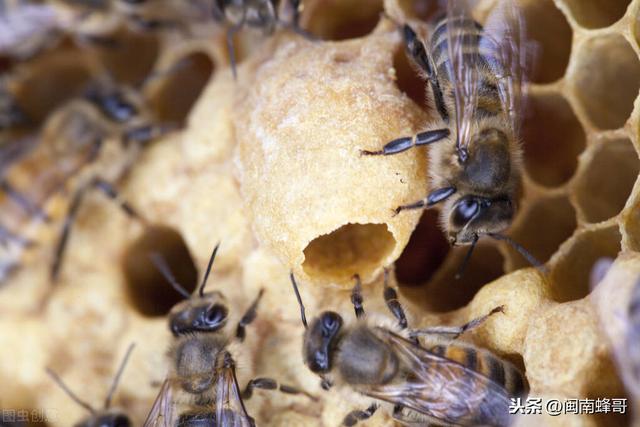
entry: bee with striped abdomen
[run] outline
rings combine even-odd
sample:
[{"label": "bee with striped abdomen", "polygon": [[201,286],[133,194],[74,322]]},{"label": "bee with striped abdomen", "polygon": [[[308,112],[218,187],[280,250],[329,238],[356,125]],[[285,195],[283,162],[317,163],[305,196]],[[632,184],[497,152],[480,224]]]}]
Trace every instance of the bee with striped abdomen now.
[{"label": "bee with striped abdomen", "polygon": [[105,401],[103,409],[97,410],[87,403],[82,400],[68,388],[56,373],[49,369],[46,370],[55,383],[59,385],[69,396],[73,400],[81,406],[89,411],[90,415],[86,418],[74,424],[74,427],[128,427],[132,426],[131,420],[124,412],[117,410],[112,410],[110,407],[117,386],[135,344],[131,344],[128,349],[113,381]]},{"label": "bee with striped abdomen", "polygon": [[500,240],[505,240],[536,266],[541,265],[526,250],[501,233],[509,227],[517,211],[522,189],[522,149],[519,137],[525,81],[525,71],[530,63],[531,47],[525,41],[522,18],[512,1],[500,0],[483,27],[473,19],[465,2],[461,0],[447,1],[447,15],[433,26],[427,48],[410,26],[405,24],[402,28],[407,54],[430,85],[434,110],[438,112],[441,122],[441,127],[389,142],[379,151],[362,150],[363,155],[393,155],[417,146],[430,145],[429,168],[431,179],[431,191],[425,199],[395,208],[395,212],[441,205],[440,221],[452,245],[471,245],[468,257],[480,237],[487,236]]},{"label": "bee with striped abdomen", "polygon": [[249,381],[242,392],[236,377],[236,364],[233,354],[233,337],[240,342],[244,341],[246,327],[256,318],[258,304],[263,294],[262,289],[232,332],[229,320],[229,310],[225,297],[219,292],[204,292],[206,283],[219,245],[214,248],[205,275],[196,295],[192,296],[176,281],[164,260],[156,254],[152,256],[153,262],[173,287],[187,299],[173,307],[169,315],[169,326],[174,339],[169,355],[172,363],[171,372],[163,384],[144,425],[150,427],[240,426],[244,427],[255,426],[254,420],[245,409],[244,400],[249,399],[256,388],[270,390],[280,389],[284,393],[296,394],[300,392],[292,386],[280,385],[272,378],[256,378]]},{"label": "bee with striped abdomen", "polygon": [[302,0],[287,0],[286,2],[291,10],[292,18],[290,23],[280,20],[279,13],[280,0],[213,0],[213,10],[214,16],[218,21],[226,23],[229,27],[227,33],[227,42],[231,65],[234,76],[236,76],[236,62],[234,50],[233,39],[234,34],[246,26],[247,27],[260,30],[265,35],[271,35],[279,25],[305,37],[309,39],[314,39],[311,35],[299,27],[299,19],[302,8]]},{"label": "bee with striped abdomen", "polygon": [[394,419],[408,425],[474,426],[479,425],[504,426],[509,424],[509,399],[526,393],[527,385],[522,373],[511,364],[484,350],[451,339],[480,325],[491,315],[503,311],[501,306],[461,327],[440,327],[418,330],[408,330],[406,318],[395,290],[389,286],[385,273],[384,298],[389,309],[398,321],[398,331],[370,324],[364,316],[363,301],[358,280],[351,297],[356,313],[356,322],[350,325],[336,312],[326,311],[307,324],[305,312],[293,273],[291,280],[301,311],[302,322],[305,327],[303,354],[305,364],[322,378],[322,387],[328,389],[334,385],[344,385],[363,395],[374,399],[366,410],[357,409],[347,414],[343,421],[343,426],[351,426],[372,416],[383,401],[392,406]]},{"label": "bee with striped abdomen", "polygon": [[[72,226],[85,197],[90,190],[97,189],[120,205],[126,214],[137,219],[142,218],[128,203],[120,198],[116,186],[129,172],[147,143],[172,130],[176,126],[157,123],[136,90],[109,82],[98,82],[88,88],[83,97],[72,99],[56,110],[44,123],[38,137],[38,145],[20,160],[8,165],[0,179],[0,223],[0,232],[7,237],[4,245],[0,245],[0,283],[19,265],[22,253],[37,239],[36,227],[48,216],[43,212],[49,200],[68,185],[73,185],[72,194],[54,251],[50,274],[53,281],[57,280]],[[104,144],[107,140],[118,144]]]}]

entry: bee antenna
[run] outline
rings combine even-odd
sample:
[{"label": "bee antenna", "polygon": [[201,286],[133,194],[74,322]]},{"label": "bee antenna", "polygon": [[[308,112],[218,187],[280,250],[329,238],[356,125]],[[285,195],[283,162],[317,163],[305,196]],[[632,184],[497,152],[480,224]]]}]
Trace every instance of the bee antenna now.
[{"label": "bee antenna", "polygon": [[219,247],[221,243],[219,241],[214,248],[208,263],[207,269],[203,278],[203,280],[199,288],[198,292],[200,297],[204,297],[204,290],[210,273]]},{"label": "bee antenna", "polygon": [[488,233],[486,234],[496,240],[503,241],[507,242],[510,246],[520,253],[529,263],[540,271],[544,274],[548,274],[548,269],[529,252],[523,246],[516,242],[508,236],[497,233]]},{"label": "bee antenna", "polygon": [[304,325],[305,329],[308,329],[308,326],[305,313],[305,308],[302,301],[296,281],[293,272],[291,272],[290,277],[297,300],[300,307],[301,319],[303,325]]},{"label": "bee antenna", "polygon": [[104,409],[108,410],[111,404],[112,398],[115,392],[121,377],[127,364],[129,358],[135,346],[135,343],[131,343],[128,348],[123,359],[113,380],[107,396],[105,400]]},{"label": "bee antenna", "polygon": [[455,275],[454,277],[457,281],[458,280],[462,277],[463,273],[467,266],[473,252],[479,239],[478,235],[475,235],[473,240],[468,251],[467,252],[463,261],[459,269]]},{"label": "bee antenna", "polygon": [[79,405],[86,409],[92,414],[96,413],[95,409],[90,405],[79,398],[62,380],[53,370],[47,367],[46,370],[47,373],[52,379],[71,399]]},{"label": "bee antenna", "polygon": [[166,261],[163,256],[156,252],[152,252],[154,253],[149,254],[149,258],[155,266],[174,289],[179,293],[186,299],[190,299],[191,295],[185,288],[178,283],[171,271]]}]

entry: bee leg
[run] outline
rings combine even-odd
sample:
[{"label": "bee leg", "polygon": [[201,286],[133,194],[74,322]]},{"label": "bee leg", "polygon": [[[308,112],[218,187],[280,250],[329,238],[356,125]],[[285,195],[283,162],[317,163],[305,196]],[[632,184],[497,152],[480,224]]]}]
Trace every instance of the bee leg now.
[{"label": "bee leg", "polygon": [[434,97],[434,101],[437,109],[442,119],[445,123],[449,123],[449,114],[444,100],[443,93],[436,74],[434,71],[433,63],[425,48],[424,44],[418,37],[414,30],[406,23],[403,27],[403,34],[406,50],[408,54],[417,65],[425,74],[430,83]]},{"label": "bee leg", "polygon": [[32,216],[36,216],[44,221],[49,221],[50,218],[48,216],[43,210],[28,198],[16,189],[6,180],[2,180],[0,183],[0,190],[6,194],[8,198],[15,202],[25,213]]},{"label": "bee leg", "polygon": [[397,214],[404,210],[419,209],[426,207],[430,207],[440,202],[445,200],[457,191],[455,187],[445,187],[433,191],[426,197],[428,198],[406,205],[402,205],[396,208],[395,213]]},{"label": "bee leg", "polygon": [[305,30],[300,27],[299,24],[300,14],[302,10],[301,0],[289,0],[289,4],[292,10],[292,21],[291,23],[278,19],[277,23],[284,28],[293,32],[296,34],[301,36],[307,40],[313,41],[317,41],[319,39],[317,37]]},{"label": "bee leg", "polygon": [[410,337],[415,337],[429,335],[444,335],[449,336],[452,340],[457,338],[464,333],[474,329],[480,326],[491,316],[497,313],[504,313],[504,306],[499,306],[494,308],[487,314],[474,319],[459,327],[451,326],[439,326],[422,329],[417,329],[410,332]]},{"label": "bee leg", "polygon": [[260,301],[264,293],[264,289],[261,289],[258,295],[242,317],[237,326],[236,333],[236,337],[239,341],[243,341],[246,335],[246,327],[254,321],[257,315],[257,308]]},{"label": "bee leg", "polygon": [[236,32],[240,30],[244,24],[245,18],[244,13],[242,20],[237,24],[230,27],[227,31],[226,37],[227,47],[229,55],[230,63],[234,79],[237,80],[237,74],[235,52],[234,47],[233,38]]},{"label": "bee leg", "polygon": [[317,398],[310,394],[295,387],[289,385],[283,384],[278,385],[278,382],[271,378],[261,377],[250,380],[242,393],[242,397],[245,401],[252,397],[254,389],[271,390],[280,390],[280,392],[287,394],[301,394],[306,396],[315,401]]},{"label": "bee leg", "polygon": [[364,316],[363,300],[361,288],[361,282],[360,277],[357,273],[356,275],[354,275],[355,284],[352,290],[351,297],[351,301],[354,307],[355,313],[357,318]]},{"label": "bee leg", "polygon": [[389,271],[385,267],[384,274],[384,299],[389,310],[398,321],[399,327],[403,330],[407,328],[408,324],[406,316],[403,308],[398,299],[397,293],[395,289],[389,286],[388,279]]},{"label": "bee leg", "polygon": [[443,140],[450,135],[450,129],[444,128],[419,133],[411,137],[404,137],[393,140],[385,145],[382,150],[375,151],[361,150],[361,155],[391,155],[400,153],[414,147],[426,145]]},{"label": "bee leg", "polygon": [[82,185],[75,193],[70,204],[64,220],[63,227],[60,234],[55,248],[54,257],[50,270],[50,278],[53,283],[58,278],[72,226],[76,218],[82,202],[88,190],[93,189],[98,189],[111,199],[118,202],[118,204],[129,217],[145,222],[143,218],[137,213],[127,201],[121,200],[117,191],[111,184],[97,177],[95,177],[86,184]]},{"label": "bee leg", "polygon": [[106,181],[98,177],[93,179],[91,183],[91,187],[99,190],[108,197],[112,200],[118,203],[121,208],[128,216],[141,222],[146,223],[146,221],[127,201],[122,199],[117,189],[113,185]]},{"label": "bee leg", "polygon": [[374,414],[378,408],[378,405],[374,403],[364,410],[354,410],[347,414],[343,420],[342,425],[349,427],[354,426],[358,421],[362,421],[367,419],[374,415]]},{"label": "bee leg", "polygon": [[172,124],[146,124],[144,125],[134,127],[125,131],[122,137],[122,140],[125,145],[129,145],[131,143],[136,143],[143,146],[151,141],[164,135],[176,129],[176,126]]}]

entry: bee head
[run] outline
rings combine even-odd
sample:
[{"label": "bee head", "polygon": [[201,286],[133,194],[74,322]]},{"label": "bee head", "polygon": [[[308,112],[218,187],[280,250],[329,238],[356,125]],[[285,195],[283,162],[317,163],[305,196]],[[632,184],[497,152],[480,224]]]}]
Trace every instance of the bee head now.
[{"label": "bee head", "polygon": [[515,211],[514,206],[510,198],[506,196],[491,199],[489,198],[472,195],[467,195],[460,198],[453,204],[449,220],[449,239],[452,244],[464,245],[472,243],[478,235],[490,233],[498,233],[508,228],[513,218]]},{"label": "bee head", "polygon": [[331,369],[331,358],[339,340],[339,333],[343,324],[343,320],[340,315],[332,311],[325,311],[313,321],[306,331],[304,338],[304,351],[305,362],[309,367],[312,372],[319,374],[328,373]]},{"label": "bee head", "polygon": [[79,423],[74,426],[77,427],[89,427],[93,426],[108,427],[130,427],[133,425],[128,417],[124,413],[118,412],[109,411],[107,412],[99,412],[84,421]]},{"label": "bee head", "polygon": [[207,292],[203,296],[195,297],[195,296],[176,305],[171,311],[169,315],[169,326],[171,331],[174,336],[178,336],[196,332],[216,332],[225,326],[227,322],[229,311],[225,303],[224,297],[218,292]]},{"label": "bee head", "polygon": [[138,110],[132,98],[125,91],[116,89],[114,90],[107,90],[97,87],[92,87],[87,92],[87,97],[100,111],[108,120],[118,123],[125,123],[138,114]]}]

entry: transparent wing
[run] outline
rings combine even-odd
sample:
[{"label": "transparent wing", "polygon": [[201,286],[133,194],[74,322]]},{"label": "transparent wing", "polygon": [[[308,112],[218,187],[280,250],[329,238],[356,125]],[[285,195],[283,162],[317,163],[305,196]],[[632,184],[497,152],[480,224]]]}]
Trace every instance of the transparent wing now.
[{"label": "transparent wing", "polygon": [[479,72],[475,54],[470,46],[474,46],[473,34],[468,33],[469,25],[474,25],[468,2],[463,0],[448,0],[447,5],[447,45],[449,58],[448,67],[448,73],[454,90],[457,144],[458,148],[466,148],[470,141],[470,129],[478,101],[478,90]]},{"label": "transparent wing", "polygon": [[491,425],[508,425],[510,399],[505,390],[486,377],[451,360],[435,355],[386,329],[378,329],[386,336],[385,340],[393,347],[401,362],[410,372],[405,381],[371,388],[365,392],[369,396],[406,407],[442,422],[463,425],[463,421]]},{"label": "transparent wing", "polygon": [[527,77],[532,68],[538,45],[526,39],[526,28],[524,18],[516,3],[510,0],[499,0],[497,4],[487,18],[484,28],[484,34],[480,41],[480,51],[490,51],[497,60],[492,65],[493,71],[498,78],[498,91],[503,109],[507,112],[513,129],[517,136],[521,125],[521,119],[524,115],[525,97],[527,82]]},{"label": "transparent wing", "polygon": [[242,398],[235,373],[235,367],[228,354],[226,356],[224,366],[219,369],[215,385],[216,389],[216,400],[215,404],[216,420],[216,426],[221,427],[254,427],[255,423],[246,411]]},{"label": "transparent wing", "polygon": [[174,416],[173,391],[173,384],[171,380],[166,379],[163,384],[159,393],[144,424],[144,427],[174,427]]}]

